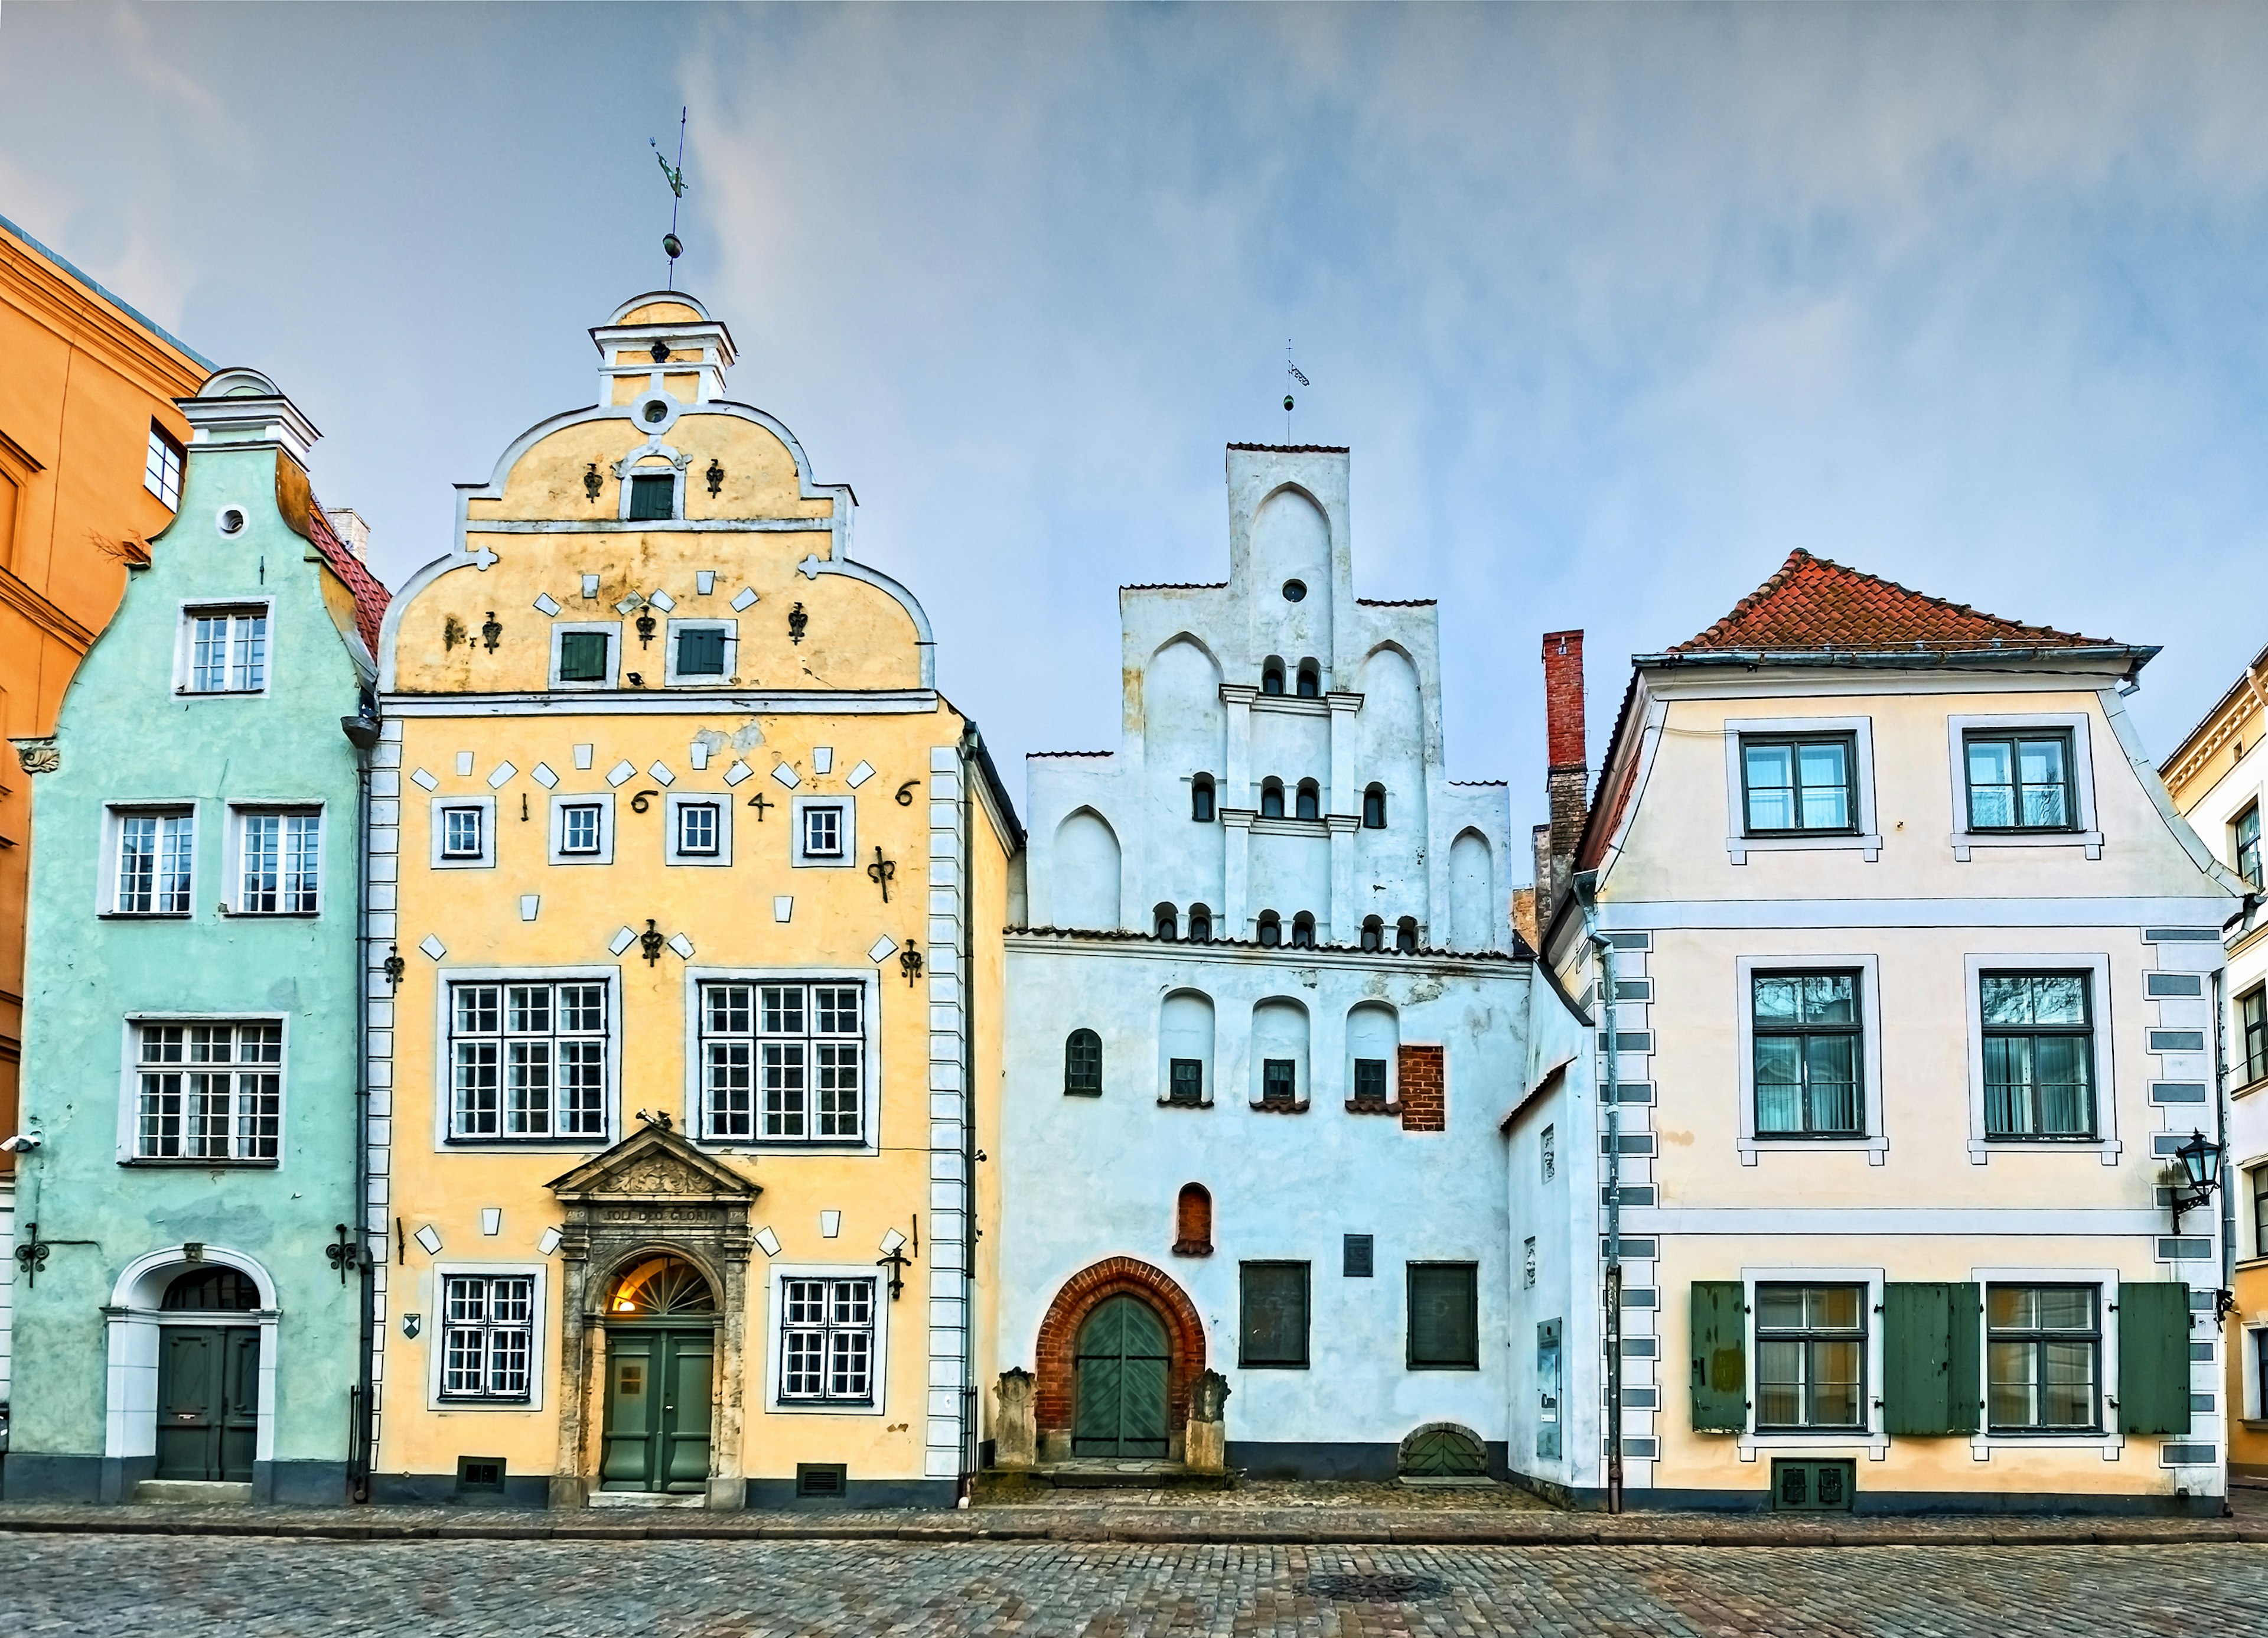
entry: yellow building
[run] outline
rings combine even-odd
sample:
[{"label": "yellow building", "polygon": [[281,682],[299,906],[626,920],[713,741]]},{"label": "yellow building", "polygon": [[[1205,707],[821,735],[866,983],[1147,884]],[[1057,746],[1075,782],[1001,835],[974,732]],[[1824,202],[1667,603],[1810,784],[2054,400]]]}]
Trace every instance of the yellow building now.
[{"label": "yellow building", "polygon": [[2215,1015],[2221,1030],[2218,1079],[2228,1145],[2219,1206],[2228,1209],[2234,1312],[2226,1329],[2226,1392],[2230,1413],[2228,1462],[2233,1477],[2268,1479],[2268,913],[2263,912],[2262,821],[2268,777],[2268,651],[2263,651],[2161,767],[2171,799],[2207,848],[2231,869],[2248,891],[2239,911],[2221,931],[2227,967],[2219,977]]},{"label": "yellow building", "polygon": [[636,297],[600,326],[600,402],[540,422],[506,450],[489,483],[461,486],[457,542],[396,598],[382,638],[384,734],[372,800],[372,1251],[386,1260],[378,1325],[377,1500],[495,1494],[556,1505],[949,1502],[974,1465],[980,1223],[992,1213],[979,1154],[999,1085],[1001,940],[1018,824],[972,724],[936,693],[930,626],[909,591],[850,557],[851,491],[815,482],[797,440],[770,414],[723,398],[731,335],[683,293]]}]

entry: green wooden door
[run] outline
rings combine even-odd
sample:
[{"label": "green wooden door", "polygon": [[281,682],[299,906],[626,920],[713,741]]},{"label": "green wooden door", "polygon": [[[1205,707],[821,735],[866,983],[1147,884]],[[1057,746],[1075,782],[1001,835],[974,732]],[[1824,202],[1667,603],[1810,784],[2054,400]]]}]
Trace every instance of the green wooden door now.
[{"label": "green wooden door", "polygon": [[710,1465],[713,1379],[713,1336],[711,1332],[619,1326],[608,1328],[605,1412],[599,1476],[601,1489],[691,1493],[704,1490]]},{"label": "green wooden door", "polygon": [[1073,1456],[1163,1458],[1167,1455],[1167,1354],[1164,1326],[1155,1313],[1137,1298],[1123,1295],[1108,1298],[1088,1317],[1079,1333],[1075,1352],[1076,1401]]},{"label": "green wooden door", "polygon": [[256,1441],[260,1333],[253,1327],[166,1326],[161,1328],[156,1477],[166,1479],[247,1482],[252,1479]]}]

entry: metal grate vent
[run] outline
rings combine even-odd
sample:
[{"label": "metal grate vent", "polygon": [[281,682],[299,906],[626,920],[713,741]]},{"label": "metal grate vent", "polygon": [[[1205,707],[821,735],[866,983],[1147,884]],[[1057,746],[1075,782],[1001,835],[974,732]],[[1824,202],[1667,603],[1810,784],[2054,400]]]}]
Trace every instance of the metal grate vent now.
[{"label": "metal grate vent", "polygon": [[1310,1578],[1309,1590],[1316,1595],[1337,1602],[1403,1602],[1439,1597],[1443,1590],[1443,1582],[1437,1576],[1395,1573],[1368,1572],[1320,1575]]},{"label": "metal grate vent", "polygon": [[796,1493],[799,1497],[842,1497],[847,1491],[847,1466],[840,1464],[798,1464],[796,1471]]}]

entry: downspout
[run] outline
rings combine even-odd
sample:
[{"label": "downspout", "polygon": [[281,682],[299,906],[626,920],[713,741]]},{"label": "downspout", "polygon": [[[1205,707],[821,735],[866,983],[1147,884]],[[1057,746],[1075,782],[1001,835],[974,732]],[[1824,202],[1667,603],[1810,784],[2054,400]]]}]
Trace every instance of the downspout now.
[{"label": "downspout", "polygon": [[977,1333],[976,1310],[976,1258],[981,1230],[978,1225],[976,1167],[980,1155],[976,1139],[976,1109],[974,1043],[976,1026],[973,922],[976,903],[973,877],[973,778],[979,771],[976,758],[983,742],[976,726],[966,719],[959,749],[961,763],[961,891],[962,913],[960,919],[958,959],[961,988],[962,1154],[964,1184],[962,1424],[958,1506],[970,1506],[981,1441],[976,1420],[981,1407],[975,1364]]},{"label": "downspout", "polygon": [[1611,1515],[1623,1511],[1623,1439],[1621,1421],[1623,1376],[1621,1298],[1624,1277],[1620,1245],[1620,1133],[1615,978],[1611,942],[1595,929],[1594,913],[1596,872],[1580,872],[1572,877],[1587,940],[1599,963],[1602,1029],[1604,1042],[1602,1094],[1606,1117],[1606,1262],[1603,1298],[1605,1307],[1607,1507]]},{"label": "downspout", "polygon": [[370,1072],[369,1068],[371,942],[367,882],[372,796],[371,755],[379,741],[378,723],[372,718],[359,714],[341,721],[357,755],[358,857],[356,881],[355,992],[357,1024],[352,1200],[350,1214],[352,1242],[358,1249],[357,1379],[350,1396],[348,1464],[350,1500],[357,1504],[369,1502],[372,1459],[370,1432],[372,1423],[374,1324],[374,1271],[368,1250]]}]

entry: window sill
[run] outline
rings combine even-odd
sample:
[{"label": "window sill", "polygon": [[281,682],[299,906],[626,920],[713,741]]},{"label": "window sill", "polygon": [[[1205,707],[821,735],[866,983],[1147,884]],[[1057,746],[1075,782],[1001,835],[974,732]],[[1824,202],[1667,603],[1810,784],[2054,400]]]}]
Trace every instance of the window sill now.
[{"label": "window sill", "polygon": [[193,911],[108,911],[98,913],[98,919],[124,922],[151,921],[170,921],[185,922],[192,919]]},{"label": "window sill", "polygon": [[598,1152],[610,1147],[615,1139],[609,1134],[519,1138],[490,1134],[451,1135],[443,1140],[446,1148],[505,1153],[540,1149],[586,1149]]},{"label": "window sill", "polygon": [[1101,1088],[1086,1089],[1065,1088],[1063,1096],[1069,1097],[1092,1098],[1098,1099],[1103,1095]]},{"label": "window sill", "polygon": [[1171,1247],[1172,1254],[1178,1257],[1195,1258],[1210,1257],[1213,1252],[1214,1248],[1210,1243],[1187,1240],[1176,1240]]},{"label": "window sill", "polygon": [[881,1413],[881,1406],[870,1398],[865,1400],[778,1400],[770,1403],[767,1408],[774,1413],[818,1415],[836,1414],[875,1415]]},{"label": "window sill", "polygon": [[496,861],[490,857],[468,857],[445,858],[432,860],[431,868],[438,870],[494,868]]},{"label": "window sill", "polygon": [[437,1411],[487,1410],[526,1413],[538,1408],[530,1398],[497,1398],[445,1397],[430,1400],[430,1408]]},{"label": "window sill", "polygon": [[1477,1362],[1465,1363],[1423,1363],[1412,1361],[1407,1363],[1405,1369],[1411,1372],[1477,1372],[1480,1368]]},{"label": "window sill", "polygon": [[2083,846],[2089,860],[2101,860],[2104,839],[2100,830],[2046,830],[2033,832],[2002,832],[1960,831],[1952,837],[1952,851],[1956,862],[1970,862],[1972,850],[1979,848],[2063,846]]},{"label": "window sill", "polygon": [[2243,1097],[2268,1088],[2268,1076],[2261,1076],[2230,1089],[2231,1098]]},{"label": "window sill", "polygon": [[122,1167],[158,1169],[277,1169],[281,1159],[208,1158],[161,1156],[133,1156],[121,1159],[118,1163]]},{"label": "window sill", "polygon": [[[798,868],[849,868],[857,861],[847,858],[833,858],[797,855],[791,860],[792,867]],[[682,860],[672,862],[694,862]]]},{"label": "window sill", "polygon": [[1735,1141],[1742,1167],[1757,1166],[1759,1155],[1769,1153],[1866,1153],[1871,1167],[1885,1166],[1889,1142],[1887,1137],[1831,1138],[1778,1137],[1743,1137]]},{"label": "window sill", "polygon": [[1399,1118],[1403,1110],[1400,1103],[1353,1099],[1348,1099],[1344,1105],[1347,1113],[1357,1115]]},{"label": "window sill", "polygon": [[1195,1102],[1167,1097],[1156,1099],[1157,1106],[1163,1108],[1194,1110],[1210,1110],[1214,1106],[1210,1099],[1198,1100]]},{"label": "window sill", "polygon": [[1328,823],[1323,818],[1302,819],[1294,817],[1262,815],[1252,819],[1249,828],[1254,834],[1267,835],[1323,837],[1330,834]]},{"label": "window sill", "polygon": [[224,907],[221,912],[227,919],[254,921],[315,920],[320,918],[321,911],[259,911]]},{"label": "window sill", "polygon": [[268,691],[264,689],[255,690],[199,690],[176,689],[175,697],[185,699],[226,698],[247,698],[261,697]]},{"label": "window sill", "polygon": [[1755,1462],[1760,1451],[1781,1452],[1793,1450],[1820,1451],[1839,1455],[1863,1450],[1871,1462],[1887,1458],[1889,1435],[1864,1430],[1774,1430],[1764,1432],[1749,1432],[1738,1435],[1738,1454],[1742,1462]]},{"label": "window sill", "polygon": [[1240,1369],[1251,1370],[1271,1370],[1304,1371],[1310,1369],[1309,1362],[1251,1361],[1240,1359],[1237,1365]]},{"label": "window sill", "polygon": [[1853,850],[1861,852],[1863,862],[1878,863],[1881,845],[1881,835],[1855,832],[1818,832],[1782,835],[1728,837],[1725,842],[1731,864],[1744,867],[1749,853],[1800,851]]},{"label": "window sill", "polygon": [[2124,1441],[2124,1435],[2103,1433],[2043,1434],[2030,1435],[1996,1433],[1971,1435],[1970,1439],[1972,1458],[1977,1462],[1990,1461],[1992,1450],[2034,1450],[2046,1449],[2096,1450],[2106,1463],[2120,1460]]},{"label": "window sill", "polygon": [[2080,1139],[1970,1138],[1967,1147],[1971,1164],[1984,1166],[1994,1153],[2080,1154],[2094,1153],[2104,1167],[2117,1165],[2124,1146],[2119,1140],[2094,1138]]},{"label": "window sill", "polygon": [[1249,1101],[1249,1106],[1254,1111],[1275,1114],[1294,1115],[1307,1113],[1311,1107],[1311,1101],[1306,1100],[1290,1103],[1259,1101]]}]

